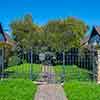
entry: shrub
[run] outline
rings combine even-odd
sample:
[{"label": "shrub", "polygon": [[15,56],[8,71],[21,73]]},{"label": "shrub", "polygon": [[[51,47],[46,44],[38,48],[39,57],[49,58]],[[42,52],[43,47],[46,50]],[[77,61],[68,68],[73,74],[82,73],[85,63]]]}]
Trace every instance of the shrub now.
[{"label": "shrub", "polygon": [[8,62],[8,66],[12,66],[20,64],[20,58],[16,56],[11,56],[13,57],[10,57]]}]

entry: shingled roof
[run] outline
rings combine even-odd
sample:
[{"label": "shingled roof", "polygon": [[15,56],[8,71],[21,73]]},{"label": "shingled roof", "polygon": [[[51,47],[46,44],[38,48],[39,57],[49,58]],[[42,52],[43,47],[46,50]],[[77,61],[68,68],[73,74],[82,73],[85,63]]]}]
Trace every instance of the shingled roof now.
[{"label": "shingled roof", "polygon": [[14,40],[12,40],[8,34],[4,32],[1,24],[0,25],[0,35],[1,33],[4,39],[3,41],[0,41],[0,43],[5,45],[5,44],[10,46],[14,46],[15,43]]},{"label": "shingled roof", "polygon": [[3,29],[1,23],[0,25],[0,35],[1,33],[3,37],[5,42],[6,42],[7,39],[6,39]]},{"label": "shingled roof", "polygon": [[91,33],[90,34],[85,36],[81,41],[80,43],[82,46],[86,44],[88,42],[89,42],[90,39],[97,34],[100,35],[100,26],[94,26],[92,29]]},{"label": "shingled roof", "polygon": [[95,28],[99,35],[100,35],[100,26],[96,26]]},{"label": "shingled roof", "polygon": [[90,35],[86,35],[81,41],[80,44],[83,45],[87,43],[90,37]]}]

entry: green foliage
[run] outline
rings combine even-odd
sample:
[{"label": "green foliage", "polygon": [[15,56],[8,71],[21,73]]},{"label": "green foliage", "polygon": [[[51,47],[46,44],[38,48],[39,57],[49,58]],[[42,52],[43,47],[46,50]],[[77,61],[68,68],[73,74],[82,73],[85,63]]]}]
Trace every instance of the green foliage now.
[{"label": "green foliage", "polygon": [[10,25],[12,30],[13,35],[15,36],[15,40],[20,43],[23,48],[27,48],[30,49],[30,47],[33,47],[35,51],[35,52],[54,51],[58,51],[56,52],[62,51],[66,51],[71,48],[74,47],[79,47],[80,45],[80,41],[84,34],[87,30],[88,28],[86,24],[82,21],[78,19],[71,17],[65,18],[67,19],[56,20],[52,20],[48,21],[48,23],[43,26],[40,27],[40,26],[34,23],[33,23],[31,15],[27,15],[22,18],[23,19],[13,21]]},{"label": "green foliage", "polygon": [[84,35],[88,28],[83,21],[80,20],[72,17],[68,17],[67,19],[59,20],[54,20],[50,21],[45,25],[43,27],[45,37],[45,41],[47,44],[47,46],[52,48],[57,51],[66,51],[71,48],[76,47],[80,47],[80,41]]},{"label": "green foliage", "polygon": [[32,16],[31,15],[27,15],[22,18],[23,19],[13,21],[12,23],[11,21],[10,27],[11,25],[12,32],[14,36],[16,41],[19,43],[20,43],[20,45],[24,48],[29,49],[37,44],[39,39],[39,35],[38,34],[41,30],[41,28],[37,25],[33,23]]},{"label": "green foliage", "polygon": [[74,82],[69,82],[64,84],[64,88],[66,95],[68,98],[68,100],[100,100],[100,85],[99,85],[95,83],[88,82],[84,82],[72,81]]},{"label": "green foliage", "polygon": [[10,79],[8,80],[1,80],[0,83],[0,92],[1,90],[0,95],[0,100],[33,100],[34,97],[37,89],[37,86],[36,85],[32,83],[33,82],[29,80],[15,79],[16,80],[12,79],[14,80]]},{"label": "green foliage", "polygon": [[8,61],[8,66],[12,66],[20,64],[20,58],[19,58],[16,56],[11,56]]}]

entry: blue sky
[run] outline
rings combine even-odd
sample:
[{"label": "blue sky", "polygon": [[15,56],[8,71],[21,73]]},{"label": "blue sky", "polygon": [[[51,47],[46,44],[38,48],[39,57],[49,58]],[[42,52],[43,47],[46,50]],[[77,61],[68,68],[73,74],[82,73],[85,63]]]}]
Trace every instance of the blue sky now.
[{"label": "blue sky", "polygon": [[3,25],[5,30],[9,30],[9,24],[11,21],[21,17],[22,16],[26,14],[31,13],[33,17],[33,19],[36,23],[40,24],[44,24],[45,23],[50,19],[65,18],[69,16],[73,16],[83,20],[84,21],[91,26],[94,25],[100,25],[100,0],[0,0],[0,23],[1,21]]}]

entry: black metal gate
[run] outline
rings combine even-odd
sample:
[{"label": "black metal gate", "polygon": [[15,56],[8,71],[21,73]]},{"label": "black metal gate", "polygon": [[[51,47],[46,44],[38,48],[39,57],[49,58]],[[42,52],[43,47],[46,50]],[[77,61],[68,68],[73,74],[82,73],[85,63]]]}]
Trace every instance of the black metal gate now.
[{"label": "black metal gate", "polygon": [[13,54],[13,56],[9,57],[8,66],[6,67],[5,68],[3,63],[2,67],[3,65],[1,72],[0,72],[2,77],[0,78],[17,78],[30,79],[34,81],[39,81],[51,83],[61,83],[65,81],[73,81],[77,80],[82,81],[89,81],[96,80],[97,75],[96,60],[96,52],[93,51],[89,52],[82,53],[76,52],[75,48],[74,50],[69,52],[65,52],[65,54],[63,57],[63,53],[57,54],[59,53],[46,52],[38,53],[34,53],[34,51],[32,50],[27,51],[23,50],[18,51]]}]

